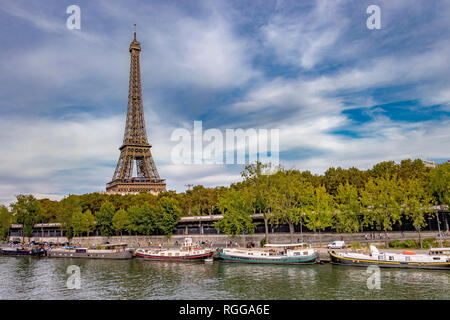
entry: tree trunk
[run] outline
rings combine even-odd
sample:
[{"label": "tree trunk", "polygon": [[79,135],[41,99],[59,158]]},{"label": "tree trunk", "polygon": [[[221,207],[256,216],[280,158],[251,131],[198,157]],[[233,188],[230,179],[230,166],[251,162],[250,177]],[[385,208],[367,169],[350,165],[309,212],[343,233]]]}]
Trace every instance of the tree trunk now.
[{"label": "tree trunk", "polygon": [[420,248],[422,249],[423,247],[421,236],[421,234],[420,229],[417,229],[419,237]]},{"label": "tree trunk", "polygon": [[440,228],[439,213],[438,211],[436,215],[436,216],[438,228],[438,232],[440,244],[440,247],[443,247],[442,240],[441,232]]},{"label": "tree trunk", "polygon": [[304,241],[302,229],[302,224],[301,217],[299,223],[300,221],[300,228],[301,238],[301,242],[304,243]]},{"label": "tree trunk", "polygon": [[293,224],[292,222],[288,222],[289,226],[290,234],[290,240],[292,244],[293,242],[293,230],[294,232]]},{"label": "tree trunk", "polygon": [[385,236],[385,245],[387,249],[388,247],[388,241],[387,230],[384,230]]},{"label": "tree trunk", "polygon": [[268,218],[266,217],[264,218],[265,230],[265,240],[267,244],[268,242]]},{"label": "tree trunk", "polygon": [[321,234],[320,229],[318,230],[319,236],[319,249],[321,245]]}]

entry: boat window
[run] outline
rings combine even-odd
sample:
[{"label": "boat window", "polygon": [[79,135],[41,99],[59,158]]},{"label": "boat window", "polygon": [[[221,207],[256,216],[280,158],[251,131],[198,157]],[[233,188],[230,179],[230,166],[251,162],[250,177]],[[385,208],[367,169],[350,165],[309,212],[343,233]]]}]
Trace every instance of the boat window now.
[{"label": "boat window", "polygon": [[405,256],[405,261],[411,261],[409,256],[407,256],[406,258]]},{"label": "boat window", "polygon": [[433,260],[440,260],[440,257],[433,257]]},{"label": "boat window", "polygon": [[384,256],[383,255],[379,255],[378,258],[380,260],[384,260]]},{"label": "boat window", "polygon": [[393,256],[389,256],[389,260],[394,260],[394,257]]}]

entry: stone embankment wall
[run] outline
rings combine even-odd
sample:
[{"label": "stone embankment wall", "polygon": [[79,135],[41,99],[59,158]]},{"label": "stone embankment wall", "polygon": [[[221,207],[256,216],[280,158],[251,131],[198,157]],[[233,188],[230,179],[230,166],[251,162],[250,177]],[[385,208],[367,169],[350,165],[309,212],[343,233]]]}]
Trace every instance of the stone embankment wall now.
[{"label": "stone embankment wall", "polygon": [[[175,245],[175,243],[181,244],[186,237],[192,238],[194,242],[199,241],[212,241],[214,246],[226,246],[232,241],[233,245],[245,246],[246,243],[253,242],[256,246],[260,246],[260,241],[264,238],[264,234],[243,235],[232,238],[222,234],[205,234],[203,235],[193,234],[191,235],[174,235],[169,239],[165,236],[118,236],[104,237],[100,236],[84,237],[75,237],[70,241],[75,244],[82,245],[113,243],[126,243],[132,247],[144,247],[157,244],[168,245]],[[367,242],[384,244],[386,240],[384,233],[381,234],[382,238],[380,240],[380,233],[375,233],[375,239],[370,237],[366,241],[365,235],[370,236],[370,233],[354,233],[350,234],[326,233],[322,233],[319,238],[318,233],[294,233],[292,237],[289,233],[278,233],[274,234],[269,234],[268,239],[269,243],[281,243],[304,242],[319,246],[319,241],[323,247],[330,242],[343,239],[348,245],[352,242],[358,242],[363,243]],[[390,232],[388,241],[396,240],[417,239],[419,238],[418,232]],[[45,237],[41,238],[32,238],[32,240],[58,243],[67,242],[67,237]],[[437,238],[437,232],[421,232],[422,239],[429,238]],[[450,235],[446,234],[445,239],[450,239]]]}]

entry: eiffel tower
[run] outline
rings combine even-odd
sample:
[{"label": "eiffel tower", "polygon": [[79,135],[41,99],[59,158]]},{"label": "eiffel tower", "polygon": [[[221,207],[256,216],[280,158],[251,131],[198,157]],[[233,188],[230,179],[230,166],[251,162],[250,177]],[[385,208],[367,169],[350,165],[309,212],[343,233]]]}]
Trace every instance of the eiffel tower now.
[{"label": "eiffel tower", "polygon": [[[140,62],[139,57],[141,50],[140,42],[136,41],[136,25],[134,25],[134,39],[131,43],[129,49],[131,60],[130,66],[129,89],[126,125],[124,135],[123,143],[119,150],[121,151],[119,159],[111,182],[107,183],[106,188],[106,193],[113,193],[126,194],[144,192],[150,192],[155,194],[166,190],[166,186],[165,179],[161,179],[159,175],[150,150],[151,146],[148,142],[146,131],[144,116],[140,70]],[[134,170],[134,165],[136,165],[136,176],[133,176]]]}]

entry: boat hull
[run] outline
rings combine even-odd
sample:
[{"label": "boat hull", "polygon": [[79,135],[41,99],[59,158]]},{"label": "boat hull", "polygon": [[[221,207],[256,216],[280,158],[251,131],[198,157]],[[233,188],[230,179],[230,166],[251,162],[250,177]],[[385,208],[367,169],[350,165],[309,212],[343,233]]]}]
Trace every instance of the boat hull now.
[{"label": "boat hull", "polygon": [[68,252],[48,251],[46,256],[53,258],[77,258],[100,259],[131,259],[132,257],[132,253],[127,251],[107,253],[92,253],[88,252],[86,253]]},{"label": "boat hull", "polygon": [[209,253],[193,255],[179,256],[162,256],[147,254],[137,253],[136,252],[135,257],[147,260],[168,261],[192,261],[203,260],[209,258],[213,256],[214,252],[207,252]]},{"label": "boat hull", "polygon": [[0,249],[0,255],[15,256],[45,256],[45,250],[31,250],[33,251],[27,250],[8,250]]},{"label": "boat hull", "polygon": [[343,257],[336,255],[330,252],[331,263],[340,265],[357,266],[367,267],[370,266],[376,266],[386,268],[402,268],[425,269],[450,270],[450,262],[433,263],[431,262],[418,263],[414,262],[403,262],[383,261],[364,259],[351,258],[347,257]]},{"label": "boat hull", "polygon": [[217,259],[228,262],[246,263],[265,264],[313,264],[318,262],[319,258],[317,254],[307,256],[297,257],[270,257],[266,258],[258,257],[243,257],[235,255],[223,253],[224,252],[217,252]]}]

